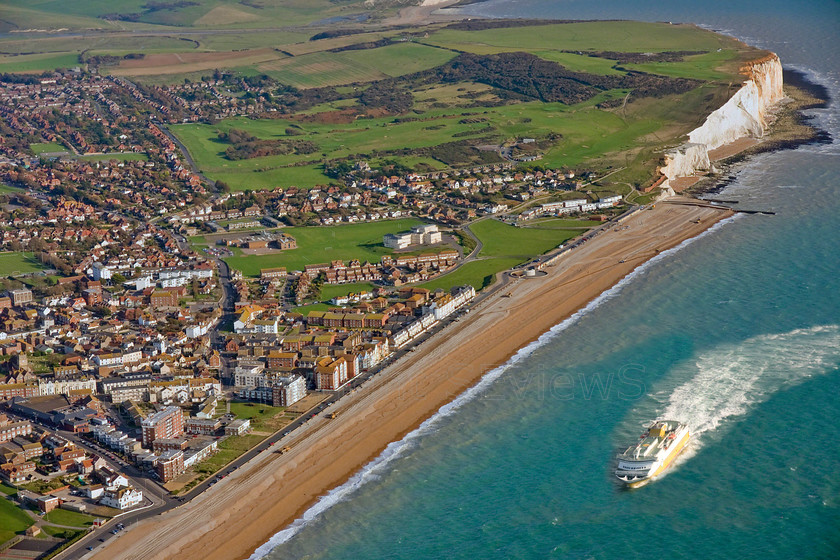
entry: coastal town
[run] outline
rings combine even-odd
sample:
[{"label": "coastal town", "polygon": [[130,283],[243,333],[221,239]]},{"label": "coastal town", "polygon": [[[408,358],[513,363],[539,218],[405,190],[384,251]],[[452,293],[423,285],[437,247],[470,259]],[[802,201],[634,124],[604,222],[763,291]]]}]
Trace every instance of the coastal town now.
[{"label": "coastal town", "polygon": [[[495,379],[517,353],[575,318],[640,267],[735,214],[725,205],[690,197],[691,189],[719,172],[715,164],[760,142],[767,107],[782,98],[779,58],[702,30],[697,51],[672,45],[659,54],[535,47],[520,53],[485,41],[488,54],[464,50],[472,31],[527,34],[538,22],[464,22],[448,26],[307,30],[296,44],[230,52],[268,66],[226,66],[214,53],[82,52],[68,66],[36,71],[0,71],[0,521],[0,560],[48,558],[244,558],[364,466],[372,463],[464,393]],[[759,114],[746,116],[753,133],[737,140],[702,127],[687,133],[745,74],[733,61],[750,60],[752,74],[767,73]],[[390,49],[423,50],[425,58],[402,55],[389,73],[358,63]],[[691,111],[655,125],[638,107],[673,109],[693,94]],[[175,65],[196,60],[195,71],[145,75],[162,58]],[[194,3],[152,4],[142,9],[171,15]],[[307,72],[285,70],[312,54],[323,58]],[[342,79],[328,79],[331,60],[345,60]],[[144,14],[101,14],[112,25]],[[685,62],[704,67],[695,80],[687,67],[668,67]],[[716,92],[699,101],[700,88]]]},{"label": "coastal town", "polygon": [[[262,106],[186,102],[191,91],[215,91],[218,81],[173,88],[141,88],[125,80],[74,71],[24,79],[5,75],[0,81],[0,111],[3,115],[0,167],[0,245],[7,255],[26,255],[33,270],[4,270],[0,300],[1,479],[35,524],[5,545],[19,549],[55,550],[104,525],[118,533],[120,513],[181,499],[225,477],[235,460],[275,434],[286,433],[333,394],[358,381],[470,306],[477,293],[471,284],[436,290],[417,286],[458,268],[469,255],[454,230],[477,217],[498,215],[510,223],[576,214],[610,217],[624,204],[620,195],[588,197],[580,190],[585,181],[568,170],[516,170],[511,162],[428,174],[387,175],[360,161],[333,185],[234,192],[196,172],[163,124],[265,111]],[[250,277],[229,268],[222,258],[236,254],[272,255],[298,249],[297,239],[285,227],[387,222],[408,218],[424,220],[412,229],[385,234],[380,243],[385,252],[376,263],[356,259],[307,264],[300,271],[271,266]],[[356,285],[361,282],[374,288],[330,297],[324,309],[306,310],[323,286]],[[73,512],[78,530],[57,531],[54,510]],[[214,242],[200,250],[188,241],[201,235]]]}]

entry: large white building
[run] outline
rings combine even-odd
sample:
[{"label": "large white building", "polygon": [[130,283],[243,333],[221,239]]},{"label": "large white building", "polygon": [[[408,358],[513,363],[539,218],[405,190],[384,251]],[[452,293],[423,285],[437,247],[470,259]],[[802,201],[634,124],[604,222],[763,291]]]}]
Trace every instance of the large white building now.
[{"label": "large white building", "polygon": [[100,499],[100,504],[110,507],[122,510],[139,504],[143,498],[141,491],[130,486],[126,486],[113,490],[106,490]]},{"label": "large white building", "polygon": [[438,230],[438,226],[431,224],[424,224],[426,225],[416,226],[409,232],[394,234],[386,234],[383,239],[384,246],[394,249],[403,249],[413,245],[432,245],[442,242],[442,233]]},{"label": "large white building", "polygon": [[301,375],[294,375],[289,377],[283,377],[277,378],[273,390],[273,400],[276,406],[289,406],[297,402],[306,396],[306,381]]}]

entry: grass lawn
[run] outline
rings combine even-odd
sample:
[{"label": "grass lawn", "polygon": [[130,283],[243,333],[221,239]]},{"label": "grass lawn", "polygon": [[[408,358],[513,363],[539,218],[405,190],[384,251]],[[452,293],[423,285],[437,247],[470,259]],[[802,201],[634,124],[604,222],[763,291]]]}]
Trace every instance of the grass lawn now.
[{"label": "grass lawn", "polygon": [[324,301],[328,301],[335,297],[344,296],[353,293],[358,293],[362,291],[372,292],[375,287],[372,283],[362,282],[364,283],[356,283],[337,285],[323,285],[321,289],[321,295],[320,299]]},{"label": "grass lawn", "polygon": [[235,414],[237,418],[250,419],[252,429],[260,431],[264,424],[268,421],[284,411],[284,407],[274,407],[263,403],[241,402],[230,402],[231,413]]},{"label": "grass lawn", "polygon": [[41,527],[43,532],[48,535],[63,539],[70,540],[72,539],[81,533],[86,532],[83,530],[75,530],[62,528],[45,525]]},{"label": "grass lawn", "polygon": [[195,469],[199,473],[214,473],[230,462],[234,460],[262,441],[266,437],[257,435],[246,435],[244,436],[232,436],[225,439],[219,443],[219,451],[212,456],[198,464]]},{"label": "grass lawn", "polygon": [[224,259],[231,267],[242,271],[244,275],[254,277],[259,276],[260,269],[284,266],[288,271],[301,270],[308,264],[326,263],[332,260],[345,260],[357,259],[364,261],[378,262],[382,255],[394,253],[383,245],[383,234],[408,230],[422,222],[414,219],[395,220],[324,227],[292,227],[282,230],[296,239],[298,248],[267,255],[250,255],[230,257]]},{"label": "grass lawn", "polygon": [[294,308],[294,311],[301,314],[306,315],[311,311],[327,311],[335,306],[330,304],[320,303],[315,304],[310,304],[301,306]]},{"label": "grass lawn", "polygon": [[56,509],[43,516],[46,521],[60,525],[64,525],[83,528],[91,526],[94,520],[98,518],[87,514],[61,509]]},{"label": "grass lawn", "polygon": [[6,498],[0,498],[0,543],[6,542],[16,534],[23,531],[35,522],[30,517],[16,505]]},{"label": "grass lawn", "polygon": [[491,219],[485,219],[474,224],[469,227],[484,244],[478,257],[520,257],[520,262],[553,249],[572,237],[579,235],[581,232],[577,230],[548,230],[525,228],[520,228]]},{"label": "grass lawn", "polygon": [[590,228],[601,224],[603,222],[592,220],[582,220],[563,218],[547,218],[545,219],[537,219],[529,221],[524,225],[524,229],[553,229],[576,228]]},{"label": "grass lawn", "polygon": [[500,257],[472,261],[463,265],[456,270],[443,276],[419,285],[421,287],[433,290],[440,288],[448,290],[455,286],[471,284],[477,291],[491,284],[496,273],[510,268],[522,262],[522,258]]},{"label": "grass lawn", "polygon": [[8,485],[3,483],[0,483],[0,493],[5,494],[3,495],[13,496],[17,494],[17,488]]},{"label": "grass lawn", "polygon": [[36,143],[30,144],[30,148],[36,155],[40,155],[46,153],[67,152],[70,150],[64,145],[59,143],[53,142],[47,143]]},{"label": "grass lawn", "polygon": [[6,252],[0,254],[0,276],[8,276],[18,274],[24,274],[38,271],[45,268],[40,262],[35,259],[34,253],[28,252]]},{"label": "grass lawn", "polygon": [[0,194],[4,194],[21,193],[25,191],[20,188],[0,183]]},{"label": "grass lawn", "polygon": [[[571,238],[581,234],[582,230],[558,229],[519,228],[491,219],[485,219],[473,224],[469,227],[484,244],[479,256],[479,260],[468,262],[451,273],[420,285],[425,288],[432,289],[442,288],[447,290],[455,286],[469,284],[478,290],[491,284],[496,273],[513,267],[554,248]],[[590,222],[570,220],[565,221],[586,225]]]}]

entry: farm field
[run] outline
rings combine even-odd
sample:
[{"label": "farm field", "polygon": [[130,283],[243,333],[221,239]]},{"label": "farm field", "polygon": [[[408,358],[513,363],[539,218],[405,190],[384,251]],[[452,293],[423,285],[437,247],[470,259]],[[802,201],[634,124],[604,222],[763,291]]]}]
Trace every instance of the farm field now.
[{"label": "farm field", "polygon": [[38,271],[45,268],[41,263],[36,260],[33,253],[29,252],[5,252],[0,254],[0,276],[8,276],[18,274],[24,274]]},{"label": "farm field", "polygon": [[732,39],[710,33],[691,24],[666,25],[655,23],[627,21],[613,22],[598,21],[569,24],[552,24],[471,31],[444,29],[433,34],[423,42],[448,48],[484,54],[514,50],[533,52],[553,50],[589,51],[594,50],[622,52],[705,51],[715,51],[719,48],[732,48],[735,43]]},{"label": "farm field", "polygon": [[283,231],[296,239],[298,248],[267,255],[247,255],[224,258],[231,268],[241,270],[244,276],[258,277],[261,268],[286,267],[288,271],[301,270],[308,264],[324,263],[333,260],[347,261],[353,259],[364,261],[378,262],[382,256],[394,252],[383,245],[383,236],[387,233],[394,233],[407,230],[422,222],[414,219],[402,219],[358,224],[351,224],[328,227],[285,227]]},{"label": "farm field", "polygon": [[0,72],[16,73],[31,72],[40,72],[62,68],[71,68],[79,66],[78,54],[74,53],[62,53],[58,54],[47,53],[43,54],[23,55],[8,56],[10,55],[0,55]]},{"label": "farm field", "polygon": [[455,56],[454,52],[443,49],[408,42],[395,44],[373,49],[338,52],[322,51],[282,58],[269,62],[258,64],[256,69],[278,80],[279,82],[301,88],[319,87],[369,81],[403,75],[439,66]]},{"label": "farm field", "polygon": [[[341,2],[331,2],[327,0],[263,0],[246,4],[235,0],[193,0],[164,9],[154,9],[154,4],[144,0],[88,0],[77,2],[62,2],[58,0],[3,0],[1,5],[7,25],[19,28],[34,28],[40,17],[41,28],[46,29],[63,27],[73,29],[110,29],[122,27],[139,28],[176,26],[190,28],[257,28],[269,25],[279,26],[306,25],[332,19],[352,21],[356,19],[364,20],[371,11],[362,0],[345,0]],[[101,17],[110,14],[139,14],[130,21],[113,17],[119,21],[112,22]]]}]

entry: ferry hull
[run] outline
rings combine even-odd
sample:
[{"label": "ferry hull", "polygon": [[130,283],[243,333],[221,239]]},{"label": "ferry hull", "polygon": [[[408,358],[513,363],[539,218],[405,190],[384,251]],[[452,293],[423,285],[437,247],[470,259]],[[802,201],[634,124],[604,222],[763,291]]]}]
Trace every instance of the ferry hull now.
[{"label": "ferry hull", "polygon": [[[642,441],[631,447],[623,454],[619,456],[619,464],[615,473],[617,478],[629,488],[637,488],[646,484],[669,468],[690,441],[690,432],[686,425],[678,423],[671,424],[663,421],[652,424],[648,432],[642,436]],[[651,432],[656,432],[655,437]],[[652,453],[655,448],[657,452]]]}]

